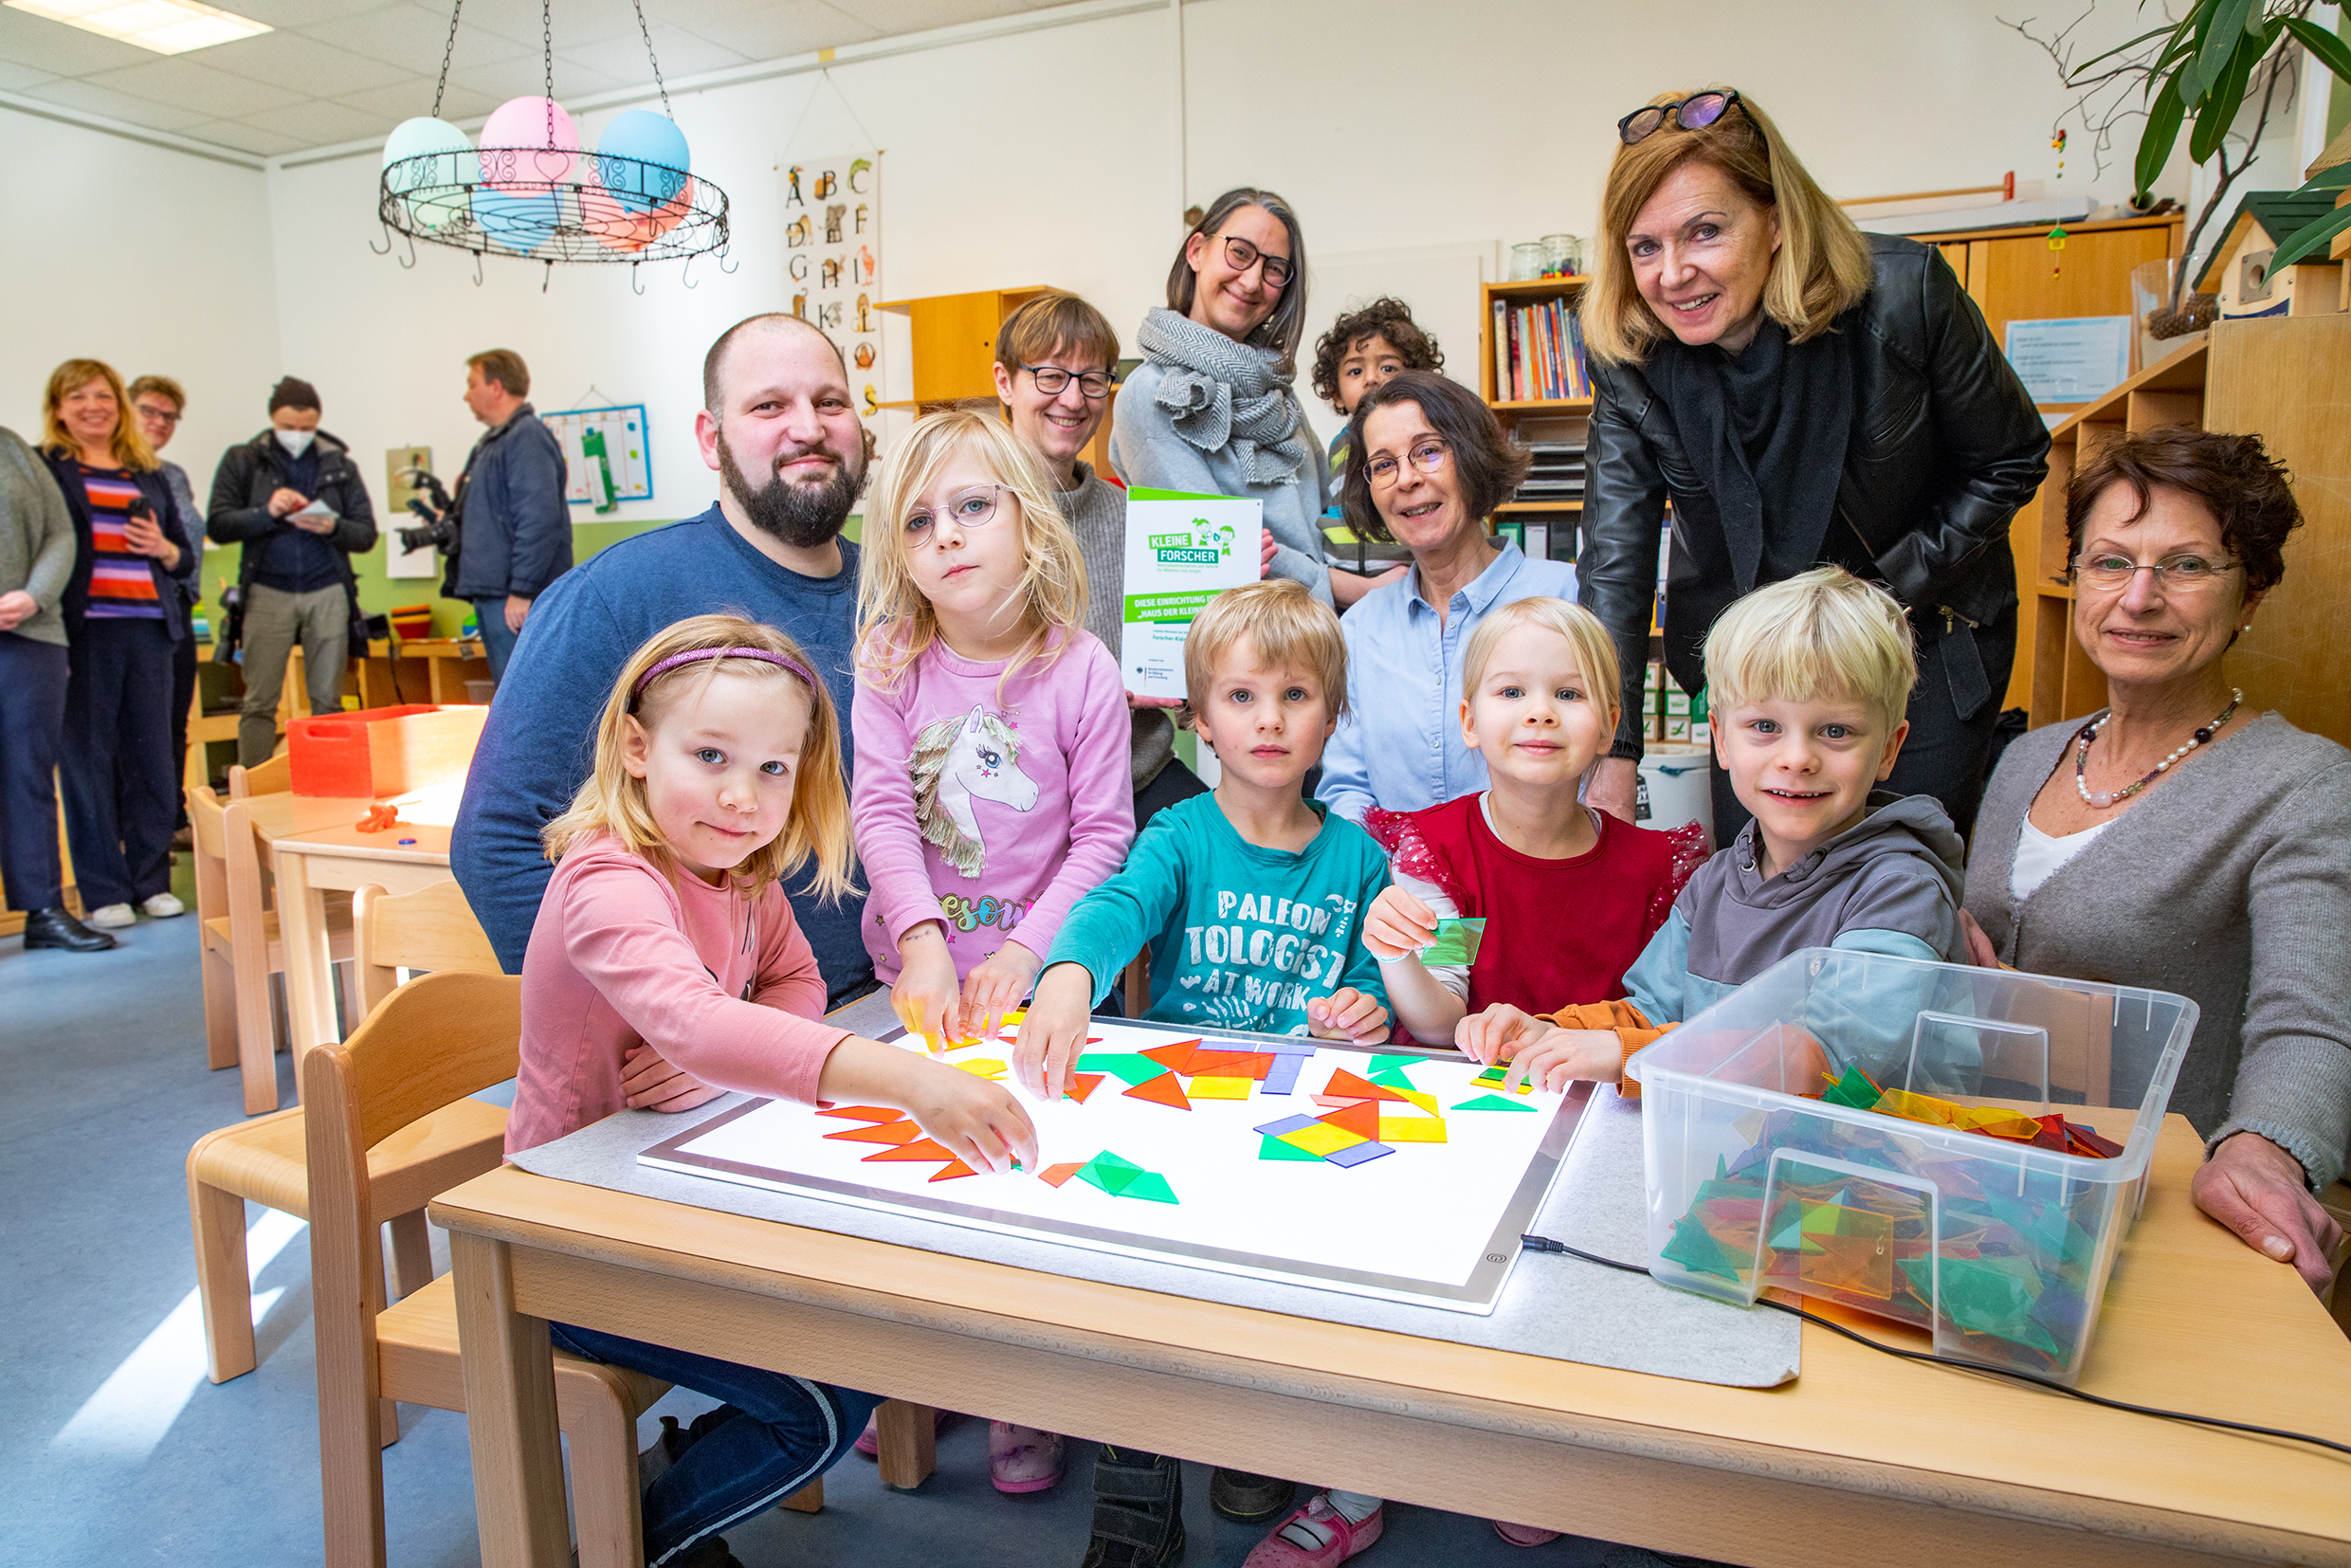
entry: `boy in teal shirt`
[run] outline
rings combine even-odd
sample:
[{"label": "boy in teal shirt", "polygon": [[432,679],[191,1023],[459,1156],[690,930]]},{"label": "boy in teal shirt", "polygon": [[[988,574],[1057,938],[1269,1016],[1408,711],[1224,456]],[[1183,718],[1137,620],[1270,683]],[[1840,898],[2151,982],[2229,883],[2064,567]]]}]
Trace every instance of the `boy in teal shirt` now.
[{"label": "boy in teal shirt", "polygon": [[1215,790],[1160,811],[1135,844],[1122,869],[1078,903],[1053,942],[1020,1031],[1013,1069],[1030,1093],[1058,1099],[1085,1035],[1086,1018],[1146,940],[1152,945],[1150,1020],[1205,1030],[1238,1030],[1376,1042],[1387,1037],[1388,1013],[1376,961],[1360,940],[1361,914],[1389,881],[1386,855],[1366,832],[1301,794],[1345,704],[1345,649],[1337,617],[1291,581],[1272,578],[1221,593],[1195,621],[1185,642],[1186,683],[1197,734],[1216,750],[1223,775]]}]

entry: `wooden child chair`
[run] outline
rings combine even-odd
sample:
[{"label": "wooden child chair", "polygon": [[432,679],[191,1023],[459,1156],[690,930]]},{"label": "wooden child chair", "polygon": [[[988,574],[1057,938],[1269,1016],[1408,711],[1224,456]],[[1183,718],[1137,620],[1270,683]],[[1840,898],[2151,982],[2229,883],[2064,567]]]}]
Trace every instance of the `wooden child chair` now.
[{"label": "wooden child chair", "polygon": [[[201,936],[202,978],[210,1067],[217,1068],[234,1065],[242,1067],[245,1111],[251,1116],[276,1109],[279,1102],[274,1056],[278,1041],[269,978],[284,971],[284,953],[277,913],[269,905],[270,879],[264,874],[245,801],[236,798],[224,805],[208,786],[187,790]],[[327,921],[331,956],[338,964],[354,957],[352,921],[347,911],[329,901]],[[356,980],[346,975],[343,987],[346,1013],[355,1018],[359,1012]]]},{"label": "wooden child chair", "polygon": [[396,896],[373,884],[353,894],[355,971],[362,1010],[372,1014],[397,987],[399,970],[501,974],[500,959],[457,883],[452,880]]},{"label": "wooden child chair", "polygon": [[282,752],[265,762],[251,768],[232,764],[227,775],[231,799],[246,798],[257,795],[287,793],[291,789],[289,754]]}]

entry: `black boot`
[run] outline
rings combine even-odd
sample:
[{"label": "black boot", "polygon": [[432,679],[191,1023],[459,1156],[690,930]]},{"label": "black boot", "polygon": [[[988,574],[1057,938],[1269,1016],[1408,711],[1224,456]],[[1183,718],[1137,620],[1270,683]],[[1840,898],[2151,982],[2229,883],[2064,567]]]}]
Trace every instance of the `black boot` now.
[{"label": "black boot", "polygon": [[1224,1519],[1246,1524],[1268,1522],[1289,1507],[1295,1496],[1295,1483],[1280,1478],[1217,1467],[1212,1473],[1210,1499],[1212,1509]]},{"label": "black boot", "polygon": [[87,953],[113,949],[118,945],[114,938],[85,925],[62,906],[53,906],[27,913],[23,932],[25,950],[49,948]]},{"label": "black boot", "polygon": [[1187,1542],[1181,1519],[1182,1490],[1180,1465],[1174,1458],[1103,1446],[1094,1471],[1095,1505],[1091,1538],[1083,1568],[1167,1568],[1180,1559]]}]

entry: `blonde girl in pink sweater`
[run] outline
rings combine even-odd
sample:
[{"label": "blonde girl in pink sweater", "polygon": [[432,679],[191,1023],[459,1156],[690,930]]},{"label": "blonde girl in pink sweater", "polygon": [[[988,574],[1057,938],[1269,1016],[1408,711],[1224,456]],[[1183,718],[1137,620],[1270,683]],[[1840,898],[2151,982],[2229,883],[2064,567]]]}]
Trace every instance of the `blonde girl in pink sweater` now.
[{"label": "blonde girl in pink sweater", "polygon": [[[652,637],[623,668],[597,731],[594,769],[567,811],[545,828],[546,853],[557,863],[525,952],[520,1070],[506,1142],[511,1153],[552,1140],[629,1106],[682,1112],[730,1089],[782,1099],[896,1105],[975,1169],[1035,1168],[1034,1127],[1009,1091],[914,1051],[855,1035],[821,1019],[827,989],[777,881],[812,861],[827,889],[846,887],[851,861],[837,720],[821,682],[789,636],[738,616],[705,615],[679,622]],[[558,1322],[551,1333],[565,1349],[689,1387],[724,1402],[696,1422],[674,1464],[647,1488],[643,1517],[647,1568],[720,1568],[732,1560],[718,1532],[799,1489],[847,1451],[877,1397]]]}]

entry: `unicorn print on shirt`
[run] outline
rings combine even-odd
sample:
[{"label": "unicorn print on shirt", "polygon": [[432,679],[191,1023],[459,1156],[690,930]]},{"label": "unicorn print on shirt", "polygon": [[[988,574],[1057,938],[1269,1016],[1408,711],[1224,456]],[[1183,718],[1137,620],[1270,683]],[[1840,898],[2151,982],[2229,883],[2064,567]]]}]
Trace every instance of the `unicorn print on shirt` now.
[{"label": "unicorn print on shirt", "polygon": [[969,880],[980,877],[985,862],[985,848],[974,803],[980,798],[996,802],[1025,814],[1036,805],[1039,786],[1017,766],[1019,739],[1007,721],[975,702],[967,715],[940,720],[918,732],[911,766],[917,819],[925,840],[940,848],[942,859]]}]

